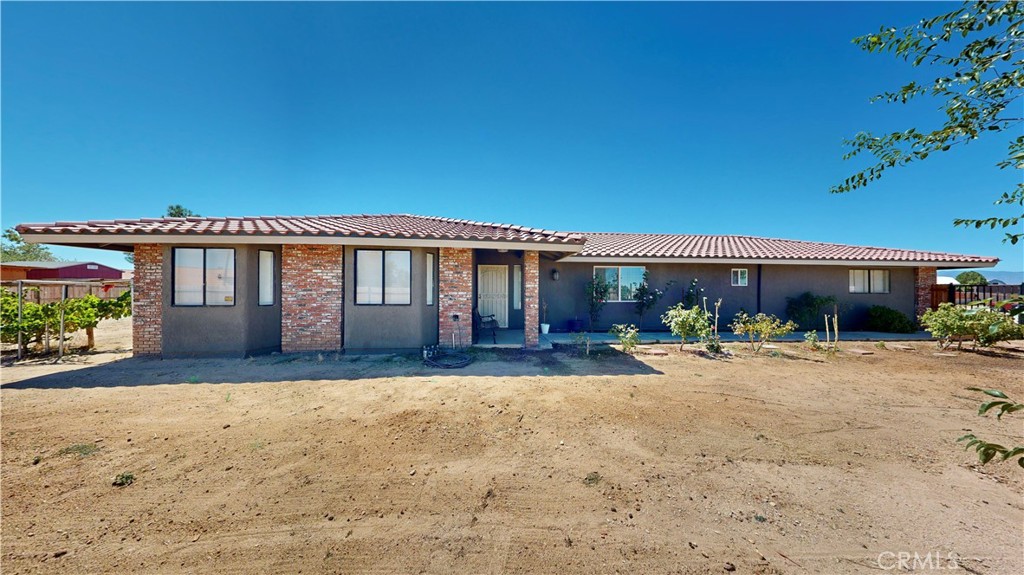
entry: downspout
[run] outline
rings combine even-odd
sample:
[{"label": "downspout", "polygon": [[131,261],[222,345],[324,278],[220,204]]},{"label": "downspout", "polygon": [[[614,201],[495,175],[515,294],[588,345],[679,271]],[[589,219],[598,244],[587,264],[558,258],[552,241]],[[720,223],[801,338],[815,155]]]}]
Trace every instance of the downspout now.
[{"label": "downspout", "polygon": [[757,309],[757,313],[761,313],[762,309],[761,301],[762,289],[762,264],[758,264],[757,271],[757,290],[756,295]]}]

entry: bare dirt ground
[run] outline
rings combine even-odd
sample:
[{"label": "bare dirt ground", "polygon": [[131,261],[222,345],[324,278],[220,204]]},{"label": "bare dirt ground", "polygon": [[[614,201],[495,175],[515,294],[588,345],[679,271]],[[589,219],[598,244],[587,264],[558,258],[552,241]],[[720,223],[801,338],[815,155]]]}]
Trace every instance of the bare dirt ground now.
[{"label": "bare dirt ground", "polygon": [[[472,366],[452,372],[425,368],[412,356],[271,356],[247,360],[134,360],[109,349],[124,348],[124,326],[97,331],[101,353],[70,358],[66,365],[28,364],[2,369],[2,539],[0,563],[3,573],[716,573],[858,573],[897,571],[900,552],[947,572],[1024,573],[1024,473],[1014,463],[979,465],[954,440],[968,430],[998,443],[1018,444],[1023,430],[1018,413],[1001,422],[975,415],[981,397],[964,387],[1000,388],[1019,400],[1024,394],[1024,352],[1004,346],[988,354],[933,355],[933,343],[915,342],[913,352],[876,349],[869,344],[846,344],[875,354],[829,358],[792,343],[756,357],[734,344],[735,358],[713,361],[663,345],[668,355],[631,357],[609,352],[591,360],[560,353],[480,353]],[[111,481],[120,473],[134,474],[134,484],[116,488]]]}]

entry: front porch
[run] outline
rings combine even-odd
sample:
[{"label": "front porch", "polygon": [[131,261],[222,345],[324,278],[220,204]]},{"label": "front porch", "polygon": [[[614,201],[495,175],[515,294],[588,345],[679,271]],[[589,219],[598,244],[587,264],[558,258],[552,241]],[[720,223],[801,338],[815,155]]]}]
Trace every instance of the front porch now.
[{"label": "front porch", "polygon": [[[478,335],[478,341],[473,344],[473,347],[484,348],[520,348],[524,347],[525,334],[523,329],[499,329],[495,330],[493,339],[489,330],[485,330]],[[539,334],[539,339],[536,349],[543,350],[547,350],[552,349],[552,340],[548,339],[548,334]]]}]

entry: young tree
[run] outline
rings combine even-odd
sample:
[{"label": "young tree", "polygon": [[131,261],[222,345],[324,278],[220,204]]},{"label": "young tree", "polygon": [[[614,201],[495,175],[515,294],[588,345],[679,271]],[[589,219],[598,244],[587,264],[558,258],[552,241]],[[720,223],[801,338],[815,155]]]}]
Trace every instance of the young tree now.
[{"label": "young tree", "polygon": [[36,244],[27,244],[16,230],[9,228],[3,232],[2,240],[0,240],[0,246],[2,246],[2,251],[0,251],[0,261],[4,262],[19,261],[60,261],[60,259],[53,254],[48,247]]},{"label": "young tree", "polygon": [[[913,127],[883,135],[862,132],[843,143],[851,149],[843,158],[850,159],[864,153],[874,157],[872,165],[831,188],[831,193],[845,193],[861,188],[880,178],[887,169],[903,166],[968,143],[984,135],[994,137],[1008,135],[1008,158],[996,164],[1000,169],[1024,169],[1024,138],[1019,129],[1024,117],[1019,100],[1024,92],[1024,4],[1016,2],[967,1],[958,9],[901,29],[883,27],[876,33],[855,38],[853,42],[868,53],[889,53],[915,67],[925,64],[935,67],[938,77],[924,85],[913,80],[897,90],[875,96],[872,100],[903,104],[923,96],[931,96],[941,101],[946,117],[942,125],[922,130]],[[1024,206],[1024,185],[1019,178],[1015,188],[1002,194],[995,202],[1014,209],[1011,214],[978,219],[962,218],[954,220],[954,225],[1011,229],[1003,241],[1017,244],[1024,236],[1019,227],[1023,217],[1020,206]]]},{"label": "young tree", "polygon": [[960,284],[971,285],[987,285],[987,278],[977,271],[966,271],[959,274],[955,278]]},{"label": "young tree", "polygon": [[589,322],[590,331],[593,332],[595,323],[599,320],[600,315],[606,303],[611,287],[602,277],[595,277],[585,285],[585,294],[588,306]]},{"label": "young tree", "polygon": [[642,330],[643,326],[643,319],[647,312],[654,308],[667,291],[675,282],[670,280],[666,285],[665,290],[651,287],[649,281],[649,273],[646,269],[643,274],[642,282],[634,292],[635,304],[635,310],[639,317],[638,330]]}]

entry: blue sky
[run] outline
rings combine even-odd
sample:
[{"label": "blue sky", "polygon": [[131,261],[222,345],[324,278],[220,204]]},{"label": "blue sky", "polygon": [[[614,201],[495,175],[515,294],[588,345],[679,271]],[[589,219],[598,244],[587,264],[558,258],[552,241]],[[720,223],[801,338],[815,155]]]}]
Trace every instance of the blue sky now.
[{"label": "blue sky", "polygon": [[[950,3],[396,4],[301,3],[2,3],[2,226],[25,222],[159,216],[171,202],[208,216],[410,212],[567,230],[740,234],[990,255],[1004,259],[998,270],[1024,269],[1022,248],[1000,243],[1002,232],[953,228],[952,219],[1000,213],[990,202],[1012,186],[1021,173],[994,167],[1005,155],[1007,138],[991,138],[891,174],[865,190],[836,197],[827,188],[863,165],[842,161],[842,139],[862,130],[884,131],[929,126],[941,118],[936,100],[905,106],[868,103],[872,95],[933,73],[857,49],[849,40],[884,25],[901,26],[954,8]],[[56,247],[58,255],[125,266],[120,254]]]}]

